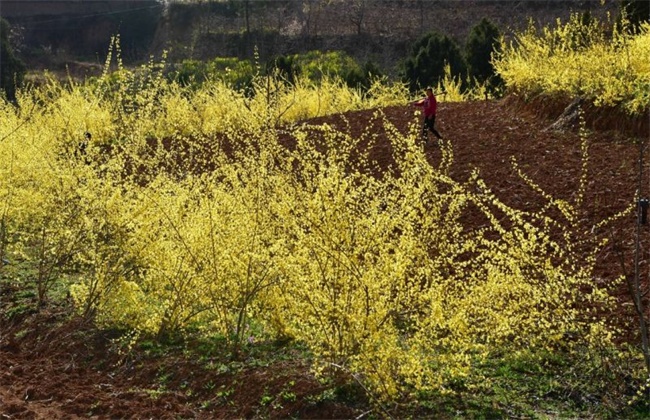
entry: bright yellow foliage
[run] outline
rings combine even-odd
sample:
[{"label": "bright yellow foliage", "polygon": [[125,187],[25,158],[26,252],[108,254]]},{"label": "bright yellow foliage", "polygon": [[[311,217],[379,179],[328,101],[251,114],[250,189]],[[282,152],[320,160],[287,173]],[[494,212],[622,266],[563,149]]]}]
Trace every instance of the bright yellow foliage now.
[{"label": "bright yellow foliage", "polygon": [[[583,95],[599,106],[609,106],[620,105],[631,114],[641,114],[649,108],[650,98],[647,94],[650,84],[650,23],[643,23],[637,32],[630,32],[625,21],[620,25],[604,24],[594,19],[585,21],[576,13],[565,24],[558,20],[555,27],[546,27],[539,31],[535,29],[532,23],[527,31],[516,35],[514,42],[504,46],[502,53],[494,59],[494,66],[509,88],[526,93],[536,94],[542,92],[548,94]],[[611,36],[606,34],[606,26],[613,27]]]},{"label": "bright yellow foliage", "polygon": [[[301,81],[290,87],[273,78],[256,78],[254,96],[235,91],[217,81],[194,92],[163,81],[152,62],[135,73],[120,69],[91,84],[64,86],[54,83],[19,95],[20,108],[0,103],[0,202],[3,251],[22,254],[27,261],[54,270],[43,274],[44,281],[58,275],[76,281],[70,291],[80,312],[92,316],[101,325],[131,329],[139,333],[164,335],[190,333],[223,336],[233,345],[287,335],[308,345],[323,371],[334,366],[352,371],[383,400],[422,390],[446,391],[454,380],[482,381],[474,366],[489,357],[525,347],[534,353],[590,345],[598,332],[601,346],[614,334],[605,320],[595,320],[585,308],[610,305],[607,294],[592,285],[593,258],[577,259],[569,222],[549,219],[544,211],[528,214],[510,209],[497,199],[477,175],[463,185],[446,175],[454,153],[447,147],[440,167],[432,167],[417,144],[417,119],[402,133],[379,112],[363,136],[373,140],[373,130],[382,125],[394,150],[395,165],[376,178],[369,169],[376,167],[367,156],[354,154],[360,141],[344,130],[296,123],[308,117],[380,105],[406,104],[408,95],[400,86],[374,85],[367,97],[330,79],[317,86]],[[180,141],[212,141],[212,156],[201,155],[191,146],[182,160],[160,148],[151,153],[150,138]],[[464,230],[460,218],[467,211],[483,212],[490,225],[478,231]],[[210,172],[192,175],[187,164],[193,159],[214,164]],[[94,134],[85,155],[80,155],[77,146],[86,130]],[[294,150],[280,145],[278,127],[297,141]],[[549,226],[560,230],[559,239],[550,239]],[[232,143],[228,154],[221,146],[225,135]],[[579,210],[574,203],[565,203],[567,215]],[[591,244],[594,256],[601,244]]]}]

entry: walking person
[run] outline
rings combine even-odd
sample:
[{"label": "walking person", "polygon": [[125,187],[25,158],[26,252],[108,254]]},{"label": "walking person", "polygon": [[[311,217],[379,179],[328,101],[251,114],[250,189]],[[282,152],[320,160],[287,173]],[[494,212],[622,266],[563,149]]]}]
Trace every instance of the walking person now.
[{"label": "walking person", "polygon": [[422,129],[422,135],[425,142],[428,142],[428,131],[432,132],[439,140],[443,140],[440,134],[435,128],[435,121],[437,109],[437,100],[431,87],[426,87],[426,97],[422,99],[412,102],[412,105],[424,108],[423,109],[424,119]]}]

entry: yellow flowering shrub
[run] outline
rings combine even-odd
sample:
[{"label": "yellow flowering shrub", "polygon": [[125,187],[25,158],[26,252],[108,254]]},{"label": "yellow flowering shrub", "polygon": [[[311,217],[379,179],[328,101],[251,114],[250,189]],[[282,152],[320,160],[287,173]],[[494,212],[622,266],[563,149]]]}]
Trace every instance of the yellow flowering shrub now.
[{"label": "yellow flowering shrub", "polygon": [[[558,20],[554,27],[547,26],[538,31],[531,24],[528,30],[516,35],[514,41],[504,46],[503,51],[494,58],[494,67],[511,89],[534,94],[542,93],[550,94],[583,95],[600,107],[620,105],[631,114],[641,114],[648,109],[649,103],[647,92],[650,82],[650,64],[647,58],[650,54],[650,23],[643,23],[637,32],[629,32],[625,18],[621,24],[602,23],[595,19],[587,20],[575,13],[565,24]],[[611,35],[607,35],[608,27],[613,27]]]},{"label": "yellow flowering shrub", "polygon": [[[89,85],[50,85],[19,94],[20,108],[0,104],[0,202],[3,252],[19,254],[37,268],[44,295],[54,279],[66,276],[73,282],[70,292],[80,312],[100,324],[158,336],[196,334],[223,336],[234,348],[250,341],[289,336],[306,344],[315,357],[317,370],[344,369],[354,374],[369,390],[385,401],[425,390],[448,393],[458,380],[478,387],[485,373],[476,367],[489,358],[524,347],[533,353],[571,350],[596,343],[604,347],[616,335],[604,320],[594,318],[590,308],[610,305],[609,295],[592,284],[594,258],[579,259],[572,229],[581,200],[560,204],[567,217],[556,221],[544,209],[532,214],[511,209],[492,194],[477,174],[463,184],[448,177],[454,150],[445,145],[440,165],[432,167],[418,144],[419,132],[416,116],[403,134],[379,112],[359,139],[344,129],[295,123],[311,116],[406,102],[407,92],[399,86],[373,86],[366,97],[326,78],[319,87],[302,81],[291,87],[272,77],[255,79],[253,94],[234,91],[222,82],[207,83],[194,92],[161,79],[157,64],[150,63],[134,72],[120,68]],[[359,145],[374,138],[380,126],[392,145],[394,164],[381,173]],[[461,217],[469,211],[482,213],[488,223],[480,230],[466,230]],[[79,154],[78,143],[86,130],[94,133],[85,155]],[[282,147],[277,126],[295,141],[295,147]],[[198,159],[211,171],[193,174],[191,161]],[[188,147],[175,154],[159,145],[163,142]],[[212,154],[202,156],[194,142],[208,143]],[[596,253],[602,244],[579,242]]]}]

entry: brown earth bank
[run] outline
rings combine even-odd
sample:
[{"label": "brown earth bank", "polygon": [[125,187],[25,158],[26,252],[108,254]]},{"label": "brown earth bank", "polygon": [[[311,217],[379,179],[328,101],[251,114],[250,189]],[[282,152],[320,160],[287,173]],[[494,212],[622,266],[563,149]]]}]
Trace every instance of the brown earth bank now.
[{"label": "brown earth bank", "polygon": [[[152,341],[141,343],[131,352],[120,351],[116,332],[99,330],[72,315],[68,304],[49,306],[33,313],[25,312],[11,316],[7,309],[14,307],[22,290],[18,286],[3,282],[0,291],[0,419],[98,418],[244,418],[259,417],[286,418],[355,418],[368,413],[372,405],[354,379],[342,374],[332,382],[321,382],[310,373],[307,359],[297,346],[269,343],[260,348],[251,347],[238,354],[225,354],[217,344],[205,342],[159,345]],[[582,212],[578,223],[588,227],[634,206],[639,186],[643,197],[648,195],[649,169],[644,161],[644,173],[640,176],[640,139],[648,141],[647,125],[639,131],[609,130],[601,125],[597,131],[590,129],[598,115],[587,115],[588,153],[584,154],[577,130],[568,128],[560,132],[548,129],[565,107],[511,97],[501,100],[440,104],[436,128],[452,146],[454,158],[450,173],[454,179],[463,183],[476,169],[492,191],[510,207],[533,212],[540,211],[548,200],[527,185],[516,172],[511,162],[515,159],[524,173],[551,196],[571,202],[576,200],[583,162],[588,174]],[[616,221],[605,231],[586,229],[583,235],[611,239],[599,255],[595,281],[608,283],[633,272],[637,215],[633,211]],[[364,131],[377,111],[369,110],[318,118],[309,122],[317,124],[326,122],[358,136]],[[616,316],[634,339],[635,317],[631,301],[624,284],[616,290],[620,303]],[[382,110],[388,120],[404,133],[418,117],[410,106],[393,106]],[[382,129],[377,127],[378,142],[370,153],[378,162],[390,163],[390,146]],[[646,275],[650,244],[648,224],[641,227],[640,271]],[[441,149],[432,141],[424,149],[431,164],[436,166],[441,158]],[[468,215],[465,221],[474,228],[485,221]],[[256,357],[256,352],[265,352],[264,358]]]}]

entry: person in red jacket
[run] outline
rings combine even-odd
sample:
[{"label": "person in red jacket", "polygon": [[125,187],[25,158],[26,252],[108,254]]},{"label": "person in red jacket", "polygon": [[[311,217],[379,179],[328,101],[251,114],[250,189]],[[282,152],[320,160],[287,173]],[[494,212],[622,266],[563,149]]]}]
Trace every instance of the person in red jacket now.
[{"label": "person in red jacket", "polygon": [[422,134],[426,143],[428,140],[428,131],[431,131],[438,139],[442,140],[442,136],[440,134],[435,128],[435,121],[437,109],[437,101],[435,96],[431,87],[426,87],[426,98],[412,102],[413,106],[423,107],[424,121],[423,120]]}]

